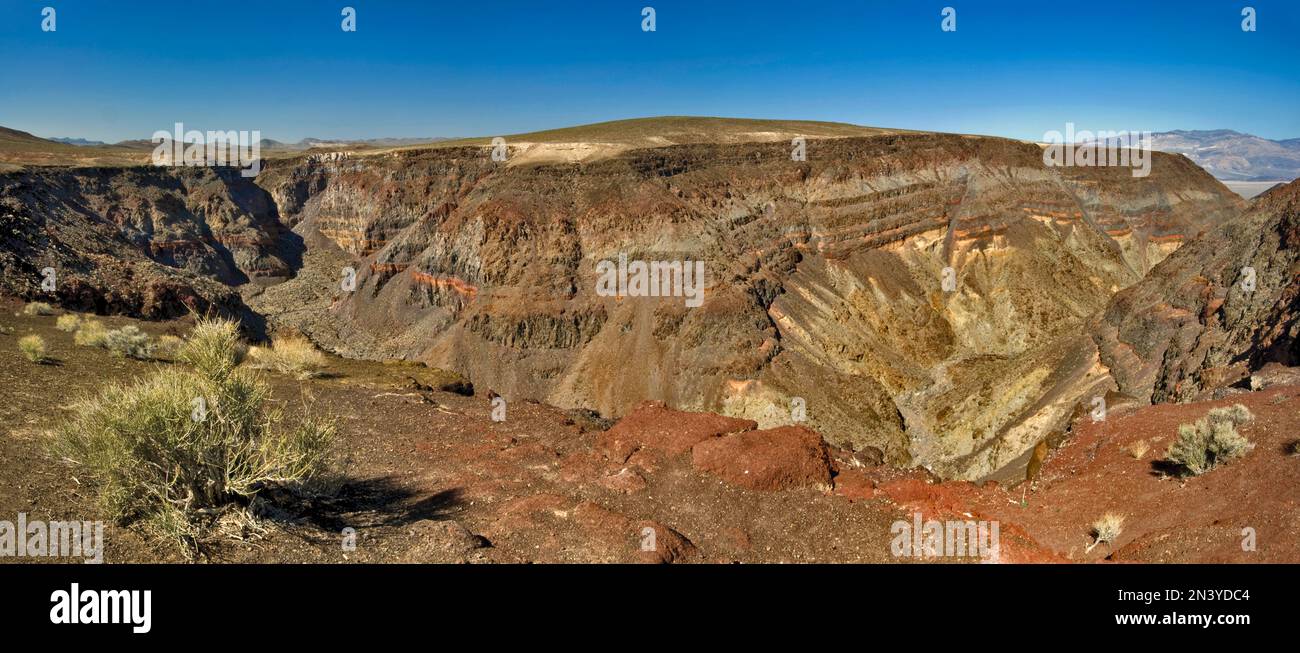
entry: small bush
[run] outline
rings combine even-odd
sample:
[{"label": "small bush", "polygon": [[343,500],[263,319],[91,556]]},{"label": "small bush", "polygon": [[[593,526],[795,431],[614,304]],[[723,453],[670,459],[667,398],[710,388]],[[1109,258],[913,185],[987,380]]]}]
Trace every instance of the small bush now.
[{"label": "small bush", "polygon": [[248,355],[256,367],[293,375],[300,379],[310,378],[321,374],[326,362],[325,356],[306,338],[299,336],[290,336],[274,339],[271,348],[252,348]]},{"label": "small bush", "polygon": [[1089,552],[1094,547],[1100,544],[1112,545],[1121,533],[1125,517],[1112,512],[1107,512],[1093,522],[1091,531],[1094,541],[1088,548]]},{"label": "small bush", "polygon": [[162,360],[175,361],[184,345],[184,340],[174,335],[161,335],[153,346],[153,357]]},{"label": "small bush", "polygon": [[56,321],[56,329],[65,332],[76,332],[81,325],[82,319],[80,315],[73,313],[68,313],[59,317]]},{"label": "small bush", "polygon": [[57,312],[50,304],[43,302],[31,302],[26,305],[23,310],[23,315],[34,316],[48,316],[53,315]]},{"label": "small bush", "polygon": [[1178,436],[1166,454],[1166,461],[1178,467],[1187,475],[1200,475],[1247,453],[1255,446],[1237,432],[1237,427],[1252,420],[1253,416],[1245,406],[1238,404],[1231,407],[1213,409],[1204,417],[1194,423],[1180,425]]},{"label": "small bush", "polygon": [[191,365],[203,377],[218,380],[224,379],[242,362],[247,353],[247,347],[240,340],[237,323],[223,319],[200,320],[178,352],[177,360]]},{"label": "small bush", "polygon": [[108,331],[100,321],[91,319],[84,319],[74,334],[74,343],[79,346],[104,347]]},{"label": "small bush", "polygon": [[1149,443],[1144,439],[1139,439],[1129,444],[1126,450],[1135,459],[1141,460],[1149,450]]},{"label": "small bush", "polygon": [[109,331],[105,334],[104,347],[114,354],[120,357],[127,357],[142,360],[148,360],[152,354],[152,347],[149,336],[134,325],[128,325],[116,330]]},{"label": "small bush", "polygon": [[219,517],[237,511],[251,516],[250,507],[264,489],[303,490],[326,471],[330,446],[336,427],[332,421],[306,417],[286,424],[283,413],[269,404],[269,388],[248,371],[235,369],[233,361],[239,356],[239,341],[233,336],[233,322],[201,322],[181,352],[196,368],[163,368],[153,376],[127,384],[115,383],[104,388],[98,396],[76,405],[72,419],[60,427],[55,450],[73,464],[84,467],[96,484],[99,501],[107,516],[120,523],[144,522],[192,552],[207,528]]},{"label": "small bush", "polygon": [[33,334],[24,337],[18,340],[18,348],[28,360],[34,363],[39,363],[44,362],[47,358],[47,350],[44,340],[38,335]]}]

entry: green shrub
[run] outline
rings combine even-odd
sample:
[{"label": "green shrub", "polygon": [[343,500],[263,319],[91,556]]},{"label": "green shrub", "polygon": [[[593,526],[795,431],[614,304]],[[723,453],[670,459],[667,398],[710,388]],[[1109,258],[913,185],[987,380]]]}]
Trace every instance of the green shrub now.
[{"label": "green shrub", "polygon": [[81,316],[74,313],[68,313],[59,317],[56,321],[56,329],[66,332],[76,332],[81,325]]},{"label": "green shrub", "polygon": [[84,319],[74,334],[74,343],[79,346],[104,347],[106,338],[108,331],[100,321],[92,319]]},{"label": "green shrub", "polygon": [[248,349],[240,340],[237,323],[223,319],[206,319],[200,321],[192,331],[177,355],[177,360],[193,366],[198,373],[206,378],[221,380],[233,372],[246,355]]},{"label": "green shrub", "polygon": [[1231,407],[1213,409],[1204,417],[1194,423],[1181,425],[1177,437],[1166,455],[1166,461],[1180,468],[1184,474],[1193,476],[1202,474],[1245,454],[1255,446],[1237,432],[1237,427],[1252,420],[1253,416],[1245,406],[1237,404]]},{"label": "green shrub", "polygon": [[152,347],[149,336],[134,325],[128,325],[116,330],[108,331],[104,338],[104,347],[117,356],[122,356],[142,360],[148,360],[152,354]]},{"label": "green shrub", "polygon": [[130,383],[110,383],[98,396],[76,405],[73,417],[58,430],[57,452],[75,465],[83,466],[96,484],[99,502],[108,517],[122,524],[142,520],[192,552],[208,526],[218,516],[233,511],[247,513],[260,491],[272,487],[301,491],[327,470],[329,448],[336,429],[333,421],[304,417],[287,424],[281,411],[268,405],[269,388],[249,371],[236,369],[229,361],[237,357],[238,340],[226,336],[230,323],[201,322],[183,353],[200,364],[193,369],[174,367],[161,369],[152,376]]},{"label": "green shrub", "polygon": [[50,304],[43,302],[31,302],[26,305],[23,310],[23,315],[34,316],[48,316],[53,315],[57,312]]},{"label": "green shrub", "polygon": [[47,350],[44,340],[38,335],[33,334],[24,337],[18,340],[18,348],[28,360],[34,363],[43,363],[47,358]]}]

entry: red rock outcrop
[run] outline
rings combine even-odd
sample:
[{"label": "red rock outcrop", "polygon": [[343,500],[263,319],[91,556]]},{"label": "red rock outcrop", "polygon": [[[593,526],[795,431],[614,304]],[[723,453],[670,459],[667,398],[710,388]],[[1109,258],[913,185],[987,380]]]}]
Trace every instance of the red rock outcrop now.
[{"label": "red rock outcrop", "polygon": [[596,447],[610,460],[620,463],[626,462],[634,453],[646,450],[672,457],[687,453],[698,443],[712,438],[757,428],[757,423],[751,420],[736,419],[710,413],[693,413],[669,409],[661,402],[650,401],[643,403],[609,429],[597,435]]},{"label": "red rock outcrop", "polygon": [[800,487],[830,488],[831,468],[826,445],[819,434],[804,427],[792,426],[766,430],[750,431],[702,441],[692,448],[692,462],[695,468],[715,475],[734,485],[756,490],[772,491]]}]

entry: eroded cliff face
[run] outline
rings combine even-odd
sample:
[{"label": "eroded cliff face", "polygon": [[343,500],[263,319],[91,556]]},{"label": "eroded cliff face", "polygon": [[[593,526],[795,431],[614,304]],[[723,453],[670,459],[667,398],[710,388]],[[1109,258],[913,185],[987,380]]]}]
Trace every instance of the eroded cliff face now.
[{"label": "eroded cliff face", "polygon": [[[895,465],[923,465],[946,477],[978,479],[1012,465],[1096,395],[1117,386],[1163,397],[1188,375],[1126,361],[1125,346],[1146,362],[1161,346],[1130,342],[1147,329],[1117,318],[1139,295],[1114,293],[1134,284],[1187,239],[1240,214],[1245,203],[1183,157],[1155,154],[1150,177],[1134,179],[1126,168],[1046,168],[1037,145],[990,138],[925,133],[809,140],[806,162],[791,161],[789,143],[698,144],[623,150],[581,162],[493,161],[486,147],[458,147],[270,160],[254,182],[231,170],[130,168],[37,170],[0,175],[0,215],[6,238],[1,259],[7,292],[37,299],[43,266],[59,269],[58,301],[75,306],[159,317],[210,307],[237,313],[246,304],[275,323],[298,328],[324,347],[350,357],[416,359],[456,371],[512,400],[532,399],[619,416],[644,399],[753,419],[764,428],[791,422],[797,409],[830,443],[854,449],[876,447]],[[598,263],[620,258],[704,264],[704,301],[694,308],[682,297],[612,297],[597,293]],[[1241,310],[1231,301],[1214,307],[1223,320],[1264,320],[1274,304]],[[1089,321],[1110,303],[1111,334],[1093,343]],[[1272,289],[1289,260],[1268,260],[1259,284]],[[1210,347],[1199,369],[1236,349]],[[356,271],[355,290],[341,289],[345,267]],[[1230,255],[1211,246],[1201,257]]]},{"label": "eroded cliff face", "polygon": [[[456,370],[511,399],[534,399],[618,416],[644,398],[755,419],[764,427],[789,422],[796,398],[805,402],[808,423],[836,445],[880,448],[894,464],[922,464],[947,477],[980,478],[1011,463],[1065,422],[1081,401],[1114,386],[1085,327],[1117,291],[1134,283],[1186,239],[1241,212],[1242,201],[1183,157],[1156,154],[1151,177],[1134,179],[1127,168],[1044,168],[1038,146],[999,139],[948,135],[912,134],[809,141],[807,162],[791,162],[789,144],[688,145],[636,150],[581,164],[513,165],[492,162],[484,148],[447,148],[328,160],[271,161],[256,182],[273,197],[281,218],[306,240],[319,268],[249,300],[252,306],[346,356],[415,358]],[[622,255],[638,261],[703,261],[707,275],[703,306],[689,309],[681,297],[603,297],[596,294],[597,264]],[[339,291],[343,266],[358,271],[356,291]]]},{"label": "eroded cliff face", "polygon": [[1300,365],[1300,182],[1292,182],[1256,197],[1248,213],[1220,224],[1163,261],[1145,279],[1115,296],[1093,330],[1103,358],[1123,392],[1150,402],[1189,401],[1213,389],[1237,383],[1269,362]]},{"label": "eroded cliff face", "polygon": [[[156,318],[212,309],[236,315],[242,308],[238,293],[230,287],[260,277],[291,277],[302,253],[301,240],[281,223],[269,195],[233,170],[134,168],[51,168],[0,175],[0,221],[5,239],[0,254],[4,288],[7,293],[102,312],[120,312]],[[40,288],[46,267],[55,271],[53,293]]]}]

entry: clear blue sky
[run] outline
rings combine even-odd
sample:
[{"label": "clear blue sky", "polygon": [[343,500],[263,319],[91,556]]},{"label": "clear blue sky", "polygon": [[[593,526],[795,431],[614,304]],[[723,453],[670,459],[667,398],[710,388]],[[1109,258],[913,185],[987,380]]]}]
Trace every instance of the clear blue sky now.
[{"label": "clear blue sky", "polygon": [[[877,126],[1002,135],[1033,140],[1072,121],[1081,129],[1150,130],[1230,128],[1270,138],[1300,138],[1300,3],[1294,0],[1050,1],[988,0],[779,0],[640,0],[300,1],[0,0],[0,124],[46,136],[70,136],[110,141],[146,137],[179,121],[195,129],[256,129],[273,139],[496,135],[621,118],[671,114],[830,120]],[[1258,9],[1258,32],[1242,32],[1240,10],[1246,4]],[[345,4],[357,8],[358,30],[348,34],[339,29]],[[957,32],[939,30],[944,5],[957,8]],[[41,32],[41,8],[57,8],[57,32]],[[657,32],[641,32],[641,7],[657,9]]]}]

